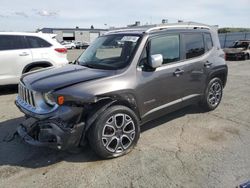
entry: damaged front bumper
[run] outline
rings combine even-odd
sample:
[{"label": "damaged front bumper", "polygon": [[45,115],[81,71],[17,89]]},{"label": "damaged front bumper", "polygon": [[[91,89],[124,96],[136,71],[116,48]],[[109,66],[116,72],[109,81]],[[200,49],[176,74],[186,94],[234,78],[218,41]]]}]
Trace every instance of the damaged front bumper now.
[{"label": "damaged front bumper", "polygon": [[26,110],[16,101],[16,105],[22,112],[26,114],[27,118],[24,122],[23,121],[17,130],[18,133],[24,141],[32,145],[39,146],[44,146],[56,149],[65,150],[69,148],[80,146],[79,145],[82,138],[85,127],[85,122],[81,121],[83,112],[82,108],[77,107],[63,106],[59,107],[55,112],[47,114],[42,114],[44,115],[34,113]]}]

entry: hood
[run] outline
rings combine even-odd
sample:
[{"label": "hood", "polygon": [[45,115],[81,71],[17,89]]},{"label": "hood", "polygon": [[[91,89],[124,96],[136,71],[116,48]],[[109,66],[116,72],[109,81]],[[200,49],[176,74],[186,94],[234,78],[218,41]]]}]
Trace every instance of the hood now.
[{"label": "hood", "polygon": [[21,78],[21,80],[27,87],[33,89],[31,90],[42,92],[46,92],[58,89],[81,82],[93,80],[106,77],[111,76],[115,74],[115,70],[107,70],[93,69],[78,65],[68,65],[58,68],[54,68],[48,69],[26,74]]},{"label": "hood", "polygon": [[240,53],[241,52],[245,50],[242,48],[225,48],[224,51],[226,53]]}]

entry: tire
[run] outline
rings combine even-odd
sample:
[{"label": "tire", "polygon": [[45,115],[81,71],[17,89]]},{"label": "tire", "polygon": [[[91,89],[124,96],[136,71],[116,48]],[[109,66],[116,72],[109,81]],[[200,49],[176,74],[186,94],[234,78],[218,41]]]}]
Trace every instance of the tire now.
[{"label": "tire", "polygon": [[101,114],[90,128],[88,132],[88,139],[91,147],[97,155],[103,158],[114,158],[119,157],[128,153],[133,149],[137,142],[140,136],[140,132],[139,121],[135,113],[130,109],[124,106],[112,106],[107,109],[103,112]]},{"label": "tire", "polygon": [[248,60],[249,58],[249,54],[245,54],[244,59],[244,60]]},{"label": "tire", "polygon": [[38,70],[43,68],[45,67],[41,67],[37,66],[38,67],[33,67],[28,70],[27,72],[30,72]]},{"label": "tire", "polygon": [[205,92],[204,96],[200,104],[201,104],[201,106],[204,110],[209,111],[215,110],[217,108],[221,101],[223,93],[223,85],[221,79],[220,79],[216,77],[212,79],[211,79],[208,84],[206,89]]}]

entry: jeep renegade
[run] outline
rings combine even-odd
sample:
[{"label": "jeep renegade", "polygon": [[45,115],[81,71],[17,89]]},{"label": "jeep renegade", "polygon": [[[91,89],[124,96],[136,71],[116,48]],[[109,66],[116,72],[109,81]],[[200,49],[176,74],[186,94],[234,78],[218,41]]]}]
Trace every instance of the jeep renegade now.
[{"label": "jeep renegade", "polygon": [[214,110],[220,103],[227,78],[227,66],[224,59],[224,53],[220,46],[216,29],[210,26],[193,23],[182,23],[171,25],[166,25],[148,28],[136,28],[110,31],[96,39],[74,63],[60,68],[53,68],[23,75],[19,85],[19,92],[15,103],[26,116],[26,120],[19,126],[18,133],[28,143],[39,146],[47,146],[63,150],[83,145],[87,139],[91,147],[100,157],[109,158],[121,156],[131,151],[138,141],[140,134],[140,126],[144,123],[191,104],[200,103],[205,110]]}]

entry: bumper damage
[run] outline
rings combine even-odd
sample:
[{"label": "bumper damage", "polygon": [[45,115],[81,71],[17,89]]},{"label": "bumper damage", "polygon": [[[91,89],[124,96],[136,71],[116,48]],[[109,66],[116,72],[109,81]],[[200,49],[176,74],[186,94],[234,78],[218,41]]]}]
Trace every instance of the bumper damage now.
[{"label": "bumper damage", "polygon": [[79,146],[81,140],[85,129],[85,122],[81,122],[82,113],[82,109],[78,108],[70,107],[63,106],[55,112],[51,114],[44,115],[40,115],[30,112],[28,112],[16,103],[20,110],[26,114],[27,118],[24,122],[21,123],[17,130],[18,133],[23,140],[29,144],[36,146],[40,146],[49,147],[54,149],[65,150],[70,148]]},{"label": "bumper damage", "polygon": [[61,128],[60,122],[53,121],[47,120],[49,121],[37,121],[37,120],[33,118],[29,118],[21,124],[18,128],[17,131],[21,138],[26,142],[32,145],[39,146],[44,146],[56,149],[65,150],[69,148],[78,146],[81,139],[82,133],[84,129],[84,122],[75,125],[74,128],[70,128],[66,129],[65,128]]}]

